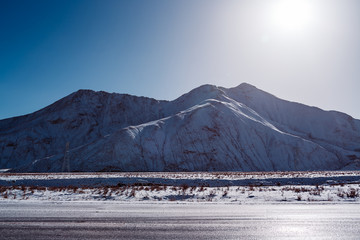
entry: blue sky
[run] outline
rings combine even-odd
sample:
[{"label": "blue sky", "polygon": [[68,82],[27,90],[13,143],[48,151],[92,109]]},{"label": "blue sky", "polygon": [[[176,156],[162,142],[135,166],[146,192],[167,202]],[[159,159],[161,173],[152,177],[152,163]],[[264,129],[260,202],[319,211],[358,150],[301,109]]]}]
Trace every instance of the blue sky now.
[{"label": "blue sky", "polygon": [[360,35],[360,0],[303,0],[307,5],[294,0],[294,7],[284,4],[284,0],[180,0],[132,0],[70,1],[64,0],[38,1],[2,0],[0,4],[0,119],[31,113],[79,89],[89,89],[131,94],[171,100],[190,90],[203,84],[211,84],[227,87],[234,87],[245,81],[281,98],[320,107],[326,110],[338,110],[360,119]]}]

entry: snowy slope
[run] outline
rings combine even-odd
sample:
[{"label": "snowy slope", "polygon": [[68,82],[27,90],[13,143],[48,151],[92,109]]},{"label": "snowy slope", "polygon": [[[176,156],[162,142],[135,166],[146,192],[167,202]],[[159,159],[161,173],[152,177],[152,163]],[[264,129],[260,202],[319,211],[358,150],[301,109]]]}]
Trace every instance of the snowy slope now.
[{"label": "snowy slope", "polygon": [[100,138],[118,129],[131,125],[136,125],[159,118],[160,110],[164,102],[152,99],[127,95],[115,94],[111,94],[103,92],[96,92],[88,90],[80,90],[37,112],[24,116],[7,119],[0,121],[0,150],[1,168],[11,168],[26,164],[31,164],[34,160],[64,153],[66,142],[70,142],[70,148],[75,148]]},{"label": "snowy slope", "polygon": [[248,84],[242,84],[237,87],[229,89],[209,85],[205,85],[195,89],[173,101],[158,101],[153,99],[120,94],[80,90],[37,112],[29,115],[0,121],[0,132],[1,168],[14,168],[14,171],[61,171],[66,141],[70,143],[69,159],[71,171],[268,171],[360,169],[360,121],[342,113],[332,111],[328,112],[317,108],[281,100]]},{"label": "snowy slope", "polygon": [[257,112],[262,116],[267,119],[279,128],[285,131],[294,133],[308,139],[327,142],[349,150],[359,149],[360,137],[360,121],[354,119],[350,116],[336,111],[324,111],[315,107],[310,107],[302,104],[290,102],[279,99],[272,95],[262,91],[248,84],[242,84],[235,88],[226,89],[226,93],[235,100],[245,104]]}]

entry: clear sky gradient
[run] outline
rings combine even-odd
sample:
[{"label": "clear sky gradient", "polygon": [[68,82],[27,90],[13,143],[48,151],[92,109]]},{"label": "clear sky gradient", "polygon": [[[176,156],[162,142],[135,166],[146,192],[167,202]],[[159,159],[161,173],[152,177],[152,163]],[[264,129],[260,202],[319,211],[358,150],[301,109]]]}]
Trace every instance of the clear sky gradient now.
[{"label": "clear sky gradient", "polygon": [[0,5],[0,119],[26,114],[38,110],[79,89],[101,90],[171,100],[203,84],[212,84],[225,87],[235,87],[244,81],[284,99],[295,101],[329,110],[342,111],[360,120],[360,0],[299,0],[288,0],[290,4],[280,0],[133,0],[126,1],[116,0],[81,1],[68,0],[1,0]]}]

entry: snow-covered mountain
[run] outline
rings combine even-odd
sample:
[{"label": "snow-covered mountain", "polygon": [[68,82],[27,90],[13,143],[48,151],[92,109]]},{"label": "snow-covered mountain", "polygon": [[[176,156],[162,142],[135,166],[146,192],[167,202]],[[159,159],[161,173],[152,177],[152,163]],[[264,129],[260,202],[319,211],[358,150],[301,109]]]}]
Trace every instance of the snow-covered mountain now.
[{"label": "snow-covered mountain", "polygon": [[[65,160],[71,171],[268,171],[360,169],[360,121],[340,112],[329,111],[283,100],[243,82],[237,87],[228,89],[209,85],[205,85],[195,89],[173,101],[159,101],[154,99],[121,94],[80,90],[35,113],[0,121],[0,168],[10,168],[14,171],[31,172],[54,172],[62,170]],[[64,158],[67,141],[70,149]]]}]

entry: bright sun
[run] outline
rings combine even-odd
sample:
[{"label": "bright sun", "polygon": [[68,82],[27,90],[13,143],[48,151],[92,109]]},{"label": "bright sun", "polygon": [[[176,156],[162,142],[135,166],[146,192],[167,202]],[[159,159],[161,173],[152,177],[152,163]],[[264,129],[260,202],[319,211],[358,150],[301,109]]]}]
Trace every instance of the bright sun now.
[{"label": "bright sun", "polygon": [[313,20],[314,16],[314,11],[311,1],[305,0],[280,0],[275,2],[271,10],[270,14],[271,24],[283,31],[302,31],[309,27]]}]

